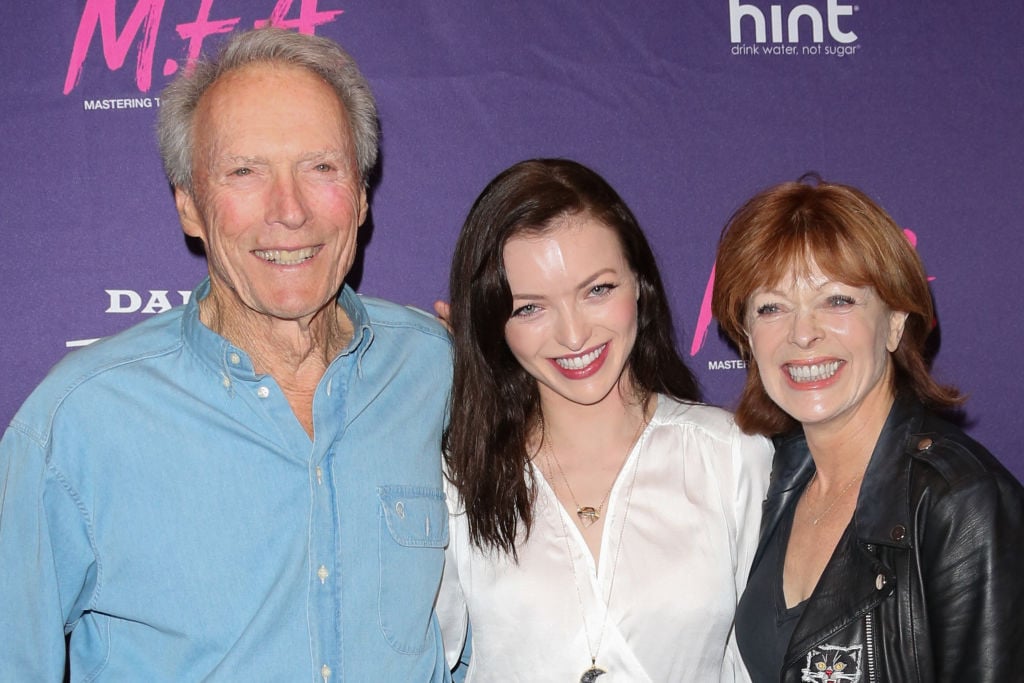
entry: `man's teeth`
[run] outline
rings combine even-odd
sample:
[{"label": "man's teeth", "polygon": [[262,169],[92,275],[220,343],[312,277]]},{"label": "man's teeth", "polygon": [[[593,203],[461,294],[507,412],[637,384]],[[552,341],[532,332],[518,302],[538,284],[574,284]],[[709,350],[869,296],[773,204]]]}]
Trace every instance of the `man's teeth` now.
[{"label": "man's teeth", "polygon": [[313,257],[318,252],[318,247],[308,247],[295,250],[255,250],[253,253],[257,256],[269,262],[281,265],[292,265],[300,263]]},{"label": "man's teeth", "polygon": [[580,356],[569,358],[556,358],[555,361],[561,368],[571,370],[580,370],[588,366],[596,360],[602,353],[606,345],[602,345],[596,349],[586,354]]},{"label": "man's teeth", "polygon": [[797,366],[791,365],[787,366],[787,370],[792,380],[796,382],[809,382],[825,380],[833,376],[840,366],[840,361],[831,361],[831,362],[809,365],[803,365]]}]

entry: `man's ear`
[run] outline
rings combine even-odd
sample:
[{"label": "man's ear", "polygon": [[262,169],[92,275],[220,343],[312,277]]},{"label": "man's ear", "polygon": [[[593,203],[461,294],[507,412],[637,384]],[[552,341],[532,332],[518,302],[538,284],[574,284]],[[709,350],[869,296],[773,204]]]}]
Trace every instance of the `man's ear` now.
[{"label": "man's ear", "polygon": [[191,193],[179,187],[174,188],[174,197],[177,210],[182,228],[185,234],[191,237],[199,239],[205,243],[205,226]]},{"label": "man's ear", "polygon": [[357,226],[362,226],[367,217],[368,211],[368,202],[366,185],[360,182],[360,194],[359,198],[360,204],[360,210],[358,222]]}]

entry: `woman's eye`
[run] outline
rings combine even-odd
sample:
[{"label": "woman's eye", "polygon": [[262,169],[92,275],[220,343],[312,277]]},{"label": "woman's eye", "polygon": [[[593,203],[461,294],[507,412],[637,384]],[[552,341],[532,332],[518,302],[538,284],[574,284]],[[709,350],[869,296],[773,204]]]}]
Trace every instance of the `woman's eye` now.
[{"label": "woman's eye", "polygon": [[538,307],[534,304],[528,304],[513,310],[512,317],[526,317],[533,314],[538,311]]},{"label": "woman's eye", "polygon": [[604,283],[593,286],[589,291],[590,294],[594,296],[601,296],[609,293],[616,288],[616,285],[609,283]]},{"label": "woman's eye", "polygon": [[772,303],[767,303],[761,305],[756,308],[756,312],[758,316],[770,315],[779,312],[779,308],[778,304]]},{"label": "woman's eye", "polygon": [[845,295],[834,295],[828,298],[829,305],[833,307],[837,307],[850,306],[856,303],[852,297]]}]

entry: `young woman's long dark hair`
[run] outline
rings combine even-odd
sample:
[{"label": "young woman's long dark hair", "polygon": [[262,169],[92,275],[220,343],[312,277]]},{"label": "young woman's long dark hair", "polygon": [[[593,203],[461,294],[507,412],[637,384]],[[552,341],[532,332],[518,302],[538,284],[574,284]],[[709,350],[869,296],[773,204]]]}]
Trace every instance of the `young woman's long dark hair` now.
[{"label": "young woman's long dark hair", "polygon": [[464,504],[472,540],[481,549],[491,548],[517,557],[516,544],[519,533],[525,541],[531,528],[534,484],[529,474],[527,440],[541,413],[537,382],[520,365],[506,345],[504,329],[512,311],[512,299],[503,262],[503,248],[510,237],[546,232],[562,217],[584,214],[614,230],[636,279],[639,292],[637,338],[627,363],[633,387],[641,397],[660,392],[682,401],[699,401],[699,386],[676,349],[670,311],[654,255],[632,212],[602,177],[576,162],[560,159],[535,159],[518,163],[495,177],[478,197],[466,219],[455,249],[450,279],[451,319],[454,341],[454,378],[449,426],[443,438],[449,480],[457,487]]}]

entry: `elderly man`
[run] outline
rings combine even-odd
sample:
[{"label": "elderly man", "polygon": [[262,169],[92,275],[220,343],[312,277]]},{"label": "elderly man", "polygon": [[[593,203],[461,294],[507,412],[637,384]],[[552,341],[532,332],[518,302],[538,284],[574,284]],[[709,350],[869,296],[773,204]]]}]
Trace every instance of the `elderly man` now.
[{"label": "elderly man", "polygon": [[127,681],[336,681],[405,683],[448,680],[433,606],[449,531],[441,483],[439,444],[451,370],[446,333],[431,317],[392,304],[359,297],[344,282],[356,252],[357,231],[367,214],[366,179],[377,158],[377,116],[371,93],[353,61],[330,40],[274,29],[237,34],[216,59],[175,80],[164,94],[159,127],[161,151],[184,231],[205,246],[210,277],[196,288],[190,303],[67,357],[33,393],[5,432],[0,453],[0,680],[59,681],[64,674],[66,632],[71,680]]}]

